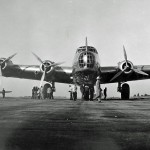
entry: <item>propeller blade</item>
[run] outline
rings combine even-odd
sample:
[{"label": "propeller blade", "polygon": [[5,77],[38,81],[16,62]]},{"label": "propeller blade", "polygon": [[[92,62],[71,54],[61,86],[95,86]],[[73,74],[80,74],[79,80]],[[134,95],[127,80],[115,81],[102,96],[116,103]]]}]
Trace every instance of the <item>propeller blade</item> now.
[{"label": "propeller blade", "polygon": [[55,63],[51,64],[51,67],[53,67],[63,64],[65,62],[57,62],[59,63]]},{"label": "propeller blade", "polygon": [[12,59],[17,53],[14,54],[7,58],[2,62],[2,64]]},{"label": "propeller blade", "polygon": [[126,66],[128,66],[127,54],[125,48],[123,44],[124,57],[126,62]]},{"label": "propeller blade", "polygon": [[137,69],[133,69],[133,70],[135,73],[147,76],[148,76],[150,75],[142,71]]},{"label": "propeller blade", "polygon": [[119,77],[123,72],[124,71],[121,71],[117,73],[110,81],[110,82]]},{"label": "propeller blade", "polygon": [[124,45],[123,46],[124,56],[126,63],[127,61],[127,56],[126,51]]},{"label": "propeller blade", "polygon": [[43,62],[36,54],[32,52],[32,54],[36,57],[39,62],[43,64]]},{"label": "propeller blade", "polygon": [[46,70],[45,70],[41,78],[40,84],[40,88],[41,87],[45,78],[45,76]]}]

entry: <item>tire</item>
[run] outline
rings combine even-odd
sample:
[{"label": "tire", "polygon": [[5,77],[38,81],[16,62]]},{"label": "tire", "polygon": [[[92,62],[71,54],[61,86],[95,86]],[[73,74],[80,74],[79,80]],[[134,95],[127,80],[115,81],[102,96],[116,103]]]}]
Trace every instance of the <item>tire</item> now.
[{"label": "tire", "polygon": [[130,97],[130,88],[128,84],[126,83],[122,85],[121,95],[121,99],[124,100],[128,100]]},{"label": "tire", "polygon": [[51,84],[46,83],[43,88],[43,98],[46,99],[47,97],[47,88],[52,86],[49,85]]}]

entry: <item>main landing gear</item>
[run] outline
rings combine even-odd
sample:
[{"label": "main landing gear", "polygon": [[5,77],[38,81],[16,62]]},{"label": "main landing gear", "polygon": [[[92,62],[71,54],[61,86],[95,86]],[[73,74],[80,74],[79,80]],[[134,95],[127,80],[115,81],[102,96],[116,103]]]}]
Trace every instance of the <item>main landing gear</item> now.
[{"label": "main landing gear", "polygon": [[51,84],[49,83],[44,84],[43,89],[43,98],[46,99],[47,97],[47,89],[50,87],[53,92],[55,92],[55,83],[53,81]]},{"label": "main landing gear", "polygon": [[117,91],[121,93],[121,99],[124,100],[128,100],[130,97],[130,89],[129,84],[125,83],[121,84],[122,83],[118,83],[118,90]]}]

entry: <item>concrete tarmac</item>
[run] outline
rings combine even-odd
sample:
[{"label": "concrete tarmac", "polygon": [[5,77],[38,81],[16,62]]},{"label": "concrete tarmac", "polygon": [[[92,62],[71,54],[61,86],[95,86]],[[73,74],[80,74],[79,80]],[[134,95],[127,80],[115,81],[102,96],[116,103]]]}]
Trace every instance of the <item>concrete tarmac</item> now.
[{"label": "concrete tarmac", "polygon": [[98,103],[97,101],[84,101],[80,100],[74,101],[58,99],[54,100],[35,100],[20,98],[8,98],[4,99],[0,98],[0,150],[150,150],[150,99],[144,100],[127,101],[117,100],[110,100],[102,101],[102,103]]}]

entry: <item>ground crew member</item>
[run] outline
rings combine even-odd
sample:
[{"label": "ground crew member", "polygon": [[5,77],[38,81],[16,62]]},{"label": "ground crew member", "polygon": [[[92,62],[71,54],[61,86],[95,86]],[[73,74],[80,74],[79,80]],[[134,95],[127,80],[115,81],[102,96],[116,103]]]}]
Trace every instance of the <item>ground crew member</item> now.
[{"label": "ground crew member", "polygon": [[50,99],[54,99],[53,94],[54,89],[51,87],[50,88]]},{"label": "ground crew member", "polygon": [[5,91],[3,87],[2,94],[3,98],[5,98]]},{"label": "ground crew member", "polygon": [[52,86],[51,98],[52,99],[54,99],[53,93],[56,91],[54,86],[53,88]]},{"label": "ground crew member", "polygon": [[89,87],[90,99],[91,100],[93,100],[94,88],[95,87],[91,86]]},{"label": "ground crew member", "polygon": [[69,85],[70,98],[70,100],[73,100],[73,89],[71,85]]},{"label": "ground crew member", "polygon": [[85,84],[84,91],[84,98],[87,100],[89,100],[89,87],[86,85]]},{"label": "ground crew member", "polygon": [[32,99],[34,99],[34,86],[32,89]]},{"label": "ground crew member", "polygon": [[106,99],[107,95],[107,88],[105,86],[104,93],[104,99]]},{"label": "ground crew member", "polygon": [[34,91],[34,98],[37,99],[38,97],[38,87],[35,86]]},{"label": "ground crew member", "polygon": [[51,95],[50,97],[51,91],[52,91],[50,87],[48,87],[47,90],[47,98],[50,99],[51,99]]},{"label": "ground crew member", "polygon": [[41,86],[39,90],[40,98],[41,99],[43,99],[43,87]]},{"label": "ground crew member", "polygon": [[100,77],[98,75],[96,83],[96,98],[94,99],[98,99],[98,102],[101,102],[101,94],[102,90],[100,86]]},{"label": "ground crew member", "polygon": [[76,100],[77,98],[77,86],[75,84],[73,87],[73,100]]}]

